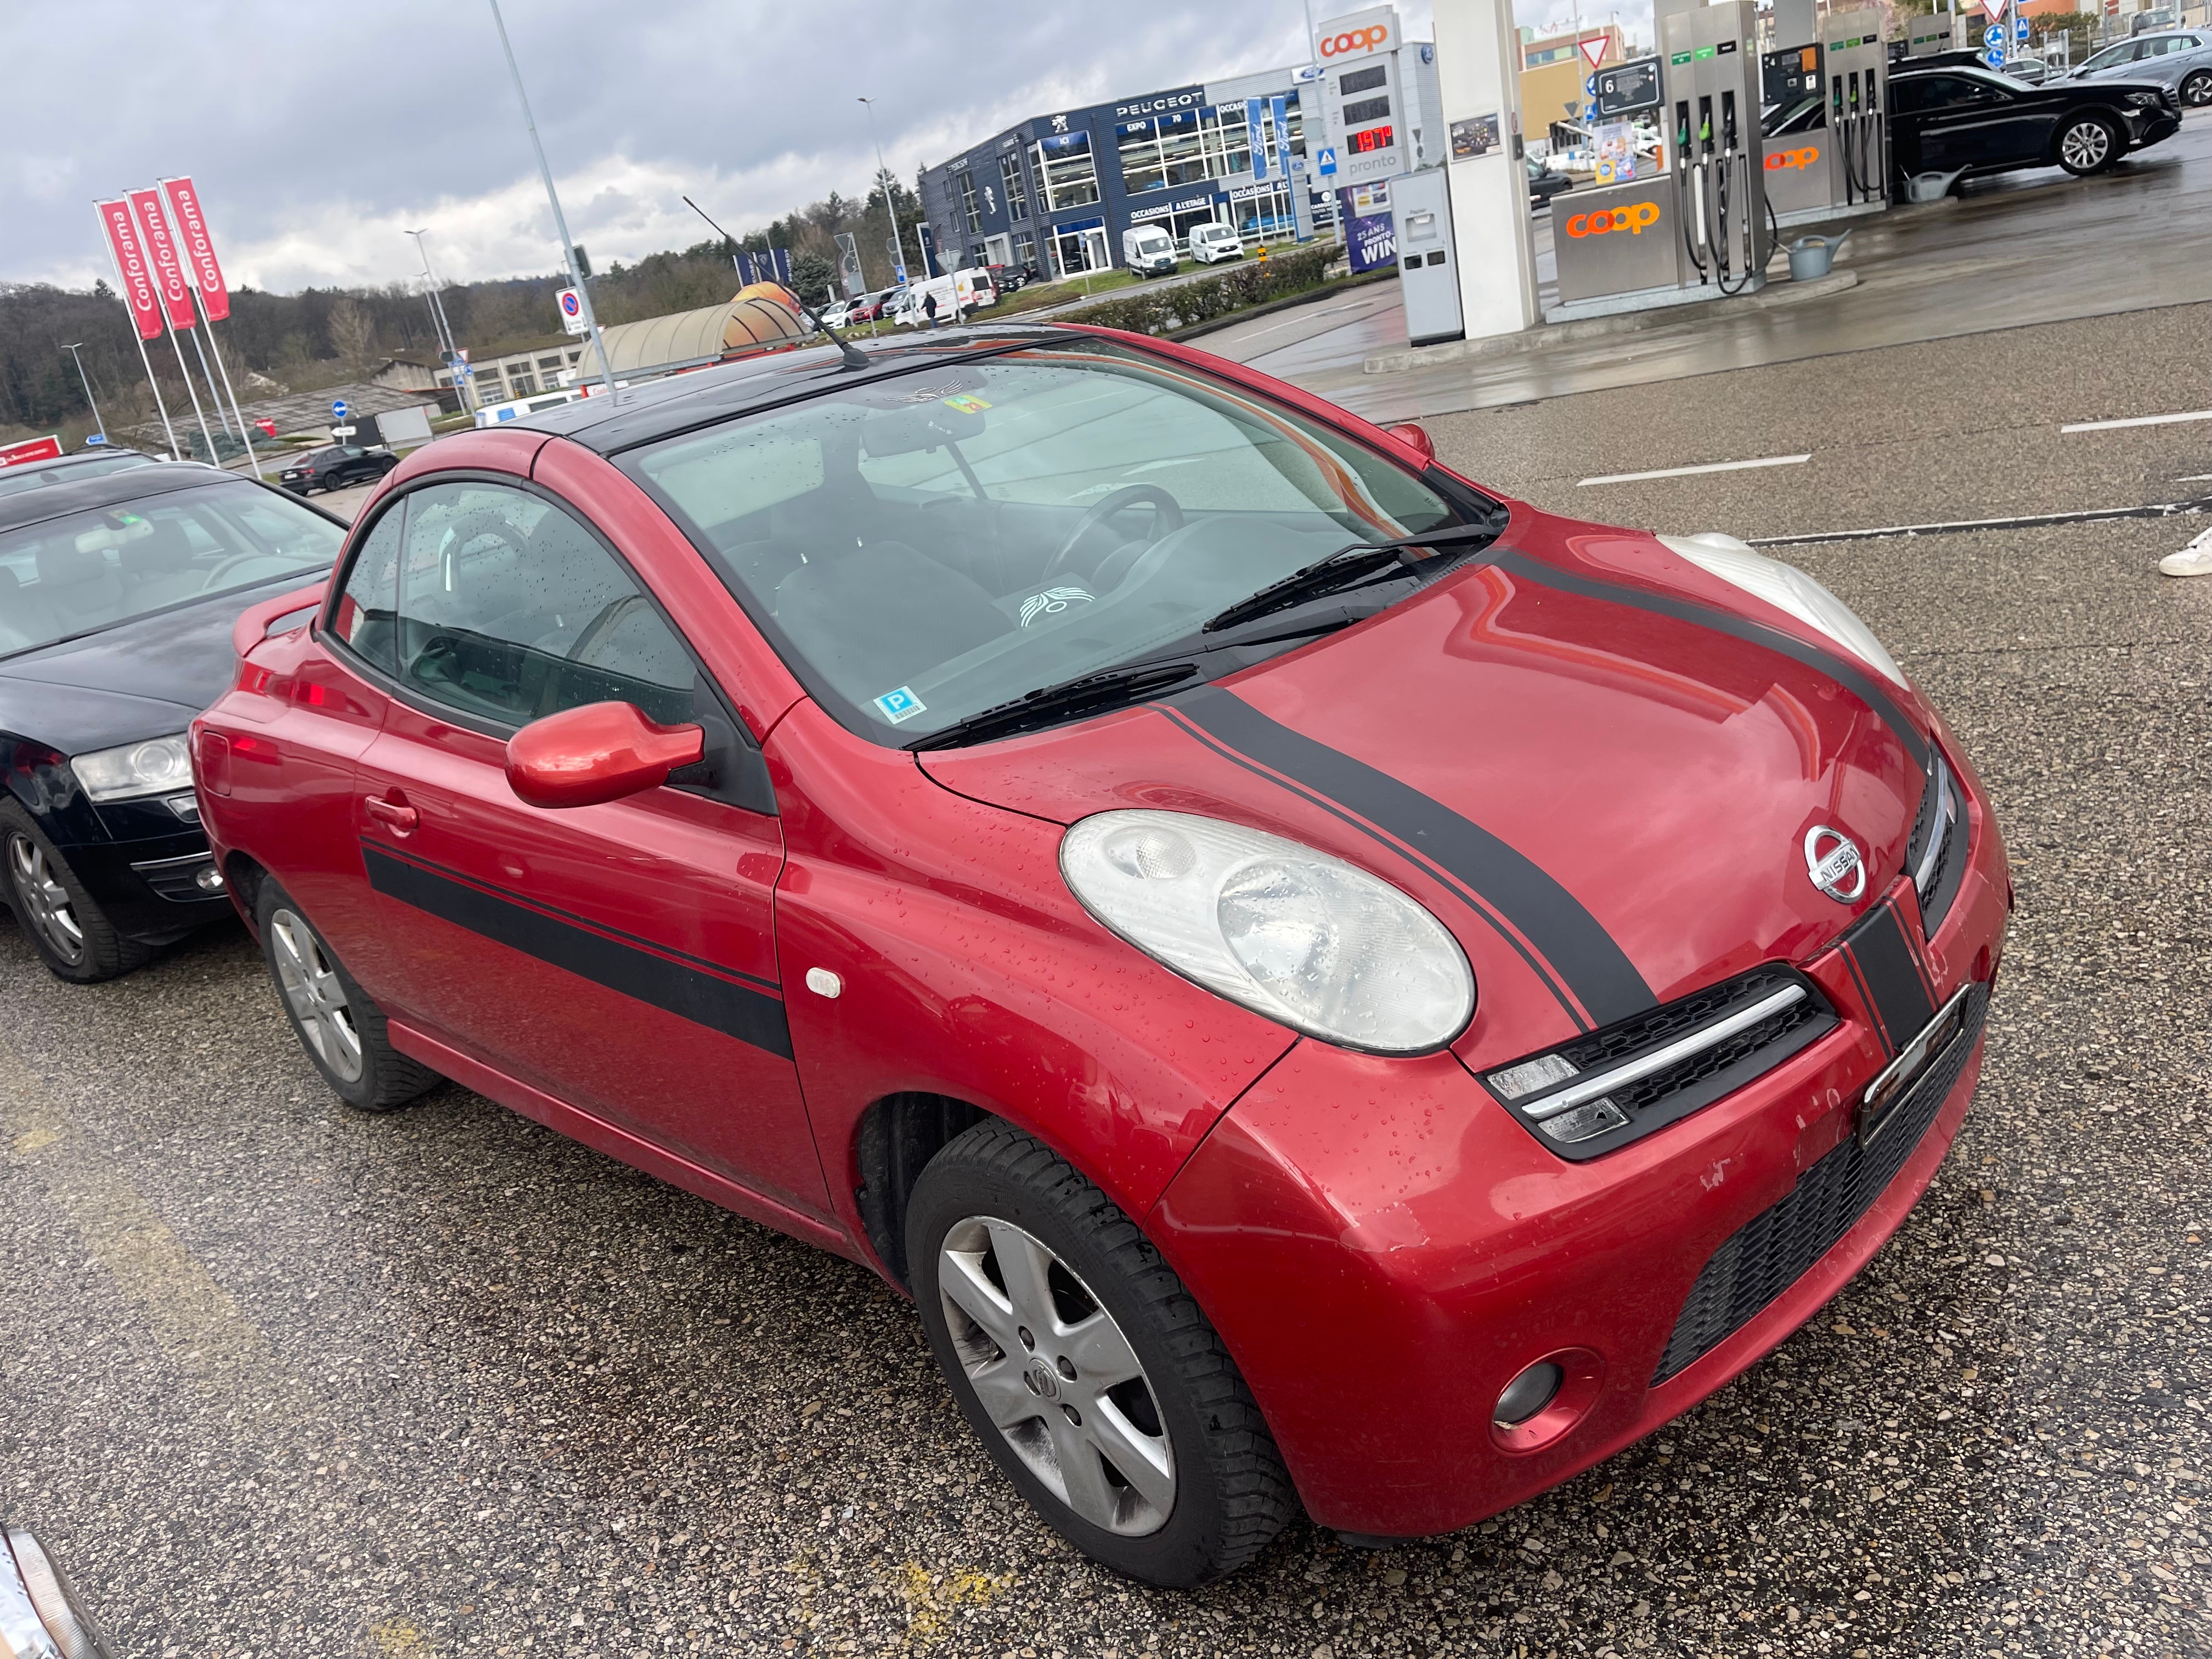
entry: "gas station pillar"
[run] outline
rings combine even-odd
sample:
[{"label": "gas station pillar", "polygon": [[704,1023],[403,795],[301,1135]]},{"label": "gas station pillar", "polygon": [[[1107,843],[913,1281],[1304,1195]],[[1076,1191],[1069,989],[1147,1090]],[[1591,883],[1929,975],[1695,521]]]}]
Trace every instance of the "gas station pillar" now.
[{"label": "gas station pillar", "polygon": [[1463,329],[1468,339],[1513,333],[1538,321],[1537,287],[1520,118],[1520,51],[1510,0],[1436,0],[1434,19],[1440,99],[1448,141],[1447,177]]}]

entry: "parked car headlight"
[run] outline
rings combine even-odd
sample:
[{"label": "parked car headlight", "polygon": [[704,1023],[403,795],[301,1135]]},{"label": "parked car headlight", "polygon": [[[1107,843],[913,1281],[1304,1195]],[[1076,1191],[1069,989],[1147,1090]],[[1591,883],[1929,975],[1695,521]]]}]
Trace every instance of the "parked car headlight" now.
[{"label": "parked car headlight", "polygon": [[1331,1043],[1379,1054],[1413,1054],[1442,1048],[1462,1031],[1474,1010],[1474,975],[1455,939],[1427,910],[1395,888],[1353,866],[1295,842],[1202,816],[1155,811],[1111,811],[1084,819],[1067,830],[1060,853],[1063,875],[1075,896],[1107,927],[1170,969],[1243,1006]]},{"label": "parked car headlight", "polygon": [[2154,91],[2131,91],[2125,94],[2126,101],[2131,106],[2137,107],[2147,107],[2157,106],[2163,101],[2161,94]]},{"label": "parked car headlight", "polygon": [[76,756],[70,765],[87,794],[94,802],[110,802],[191,789],[193,778],[187,737],[180,733]]},{"label": "parked car headlight", "polygon": [[1905,675],[1869,629],[1838,599],[1813,578],[1793,567],[1760,556],[1741,540],[1712,532],[1687,537],[1659,536],[1660,542],[1675,554],[1802,621],[1857,655],[1902,687],[1908,684]]}]

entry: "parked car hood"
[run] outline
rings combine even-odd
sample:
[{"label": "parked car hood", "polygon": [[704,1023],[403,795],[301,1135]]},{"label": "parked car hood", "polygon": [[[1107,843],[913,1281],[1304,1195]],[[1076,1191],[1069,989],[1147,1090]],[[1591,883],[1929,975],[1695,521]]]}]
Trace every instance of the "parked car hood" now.
[{"label": "parked car hood", "polygon": [[313,570],[138,617],[103,630],[0,659],[0,729],[70,755],[179,731],[224,691],[237,670],[230,638],[233,623],[248,605],[316,580]]},{"label": "parked car hood", "polygon": [[[1492,561],[1462,570],[1376,617],[1230,678],[1107,717],[1000,743],[918,756],[926,774],[963,795],[1060,823],[1109,808],[1150,807],[1216,815],[1292,836],[1370,868],[1426,902],[1462,941],[1480,982],[1495,978],[1514,1011],[1509,1042],[1525,1052],[1545,1030],[1606,1024],[1771,959],[1808,960],[1881,896],[1902,869],[1925,775],[1930,718],[1919,699],[1807,627],[1674,555],[1650,537],[1546,518],[1522,508]],[[1814,888],[1805,849],[1808,831],[1825,824],[1851,837],[1869,866],[1863,897],[1846,906]],[[1483,1046],[1482,1017],[1462,1045]]]}]

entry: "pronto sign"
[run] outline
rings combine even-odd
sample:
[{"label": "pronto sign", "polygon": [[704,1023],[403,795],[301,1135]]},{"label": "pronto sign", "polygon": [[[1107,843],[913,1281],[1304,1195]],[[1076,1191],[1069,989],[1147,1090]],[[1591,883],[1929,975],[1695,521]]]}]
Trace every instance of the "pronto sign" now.
[{"label": "pronto sign", "polygon": [[1402,33],[1395,7],[1386,6],[1370,9],[1322,22],[1317,32],[1317,53],[1322,64],[1328,64],[1393,50],[1401,43]]}]

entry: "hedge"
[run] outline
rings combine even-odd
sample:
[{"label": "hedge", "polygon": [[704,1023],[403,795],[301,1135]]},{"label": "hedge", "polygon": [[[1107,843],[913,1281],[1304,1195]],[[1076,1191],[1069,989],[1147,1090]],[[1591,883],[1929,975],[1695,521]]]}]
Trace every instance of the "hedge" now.
[{"label": "hedge", "polygon": [[1092,304],[1055,313],[1050,320],[1083,323],[1154,335],[1198,325],[1241,309],[1318,286],[1329,263],[1342,256],[1340,248],[1329,245],[1240,263],[1161,288],[1144,283]]}]

